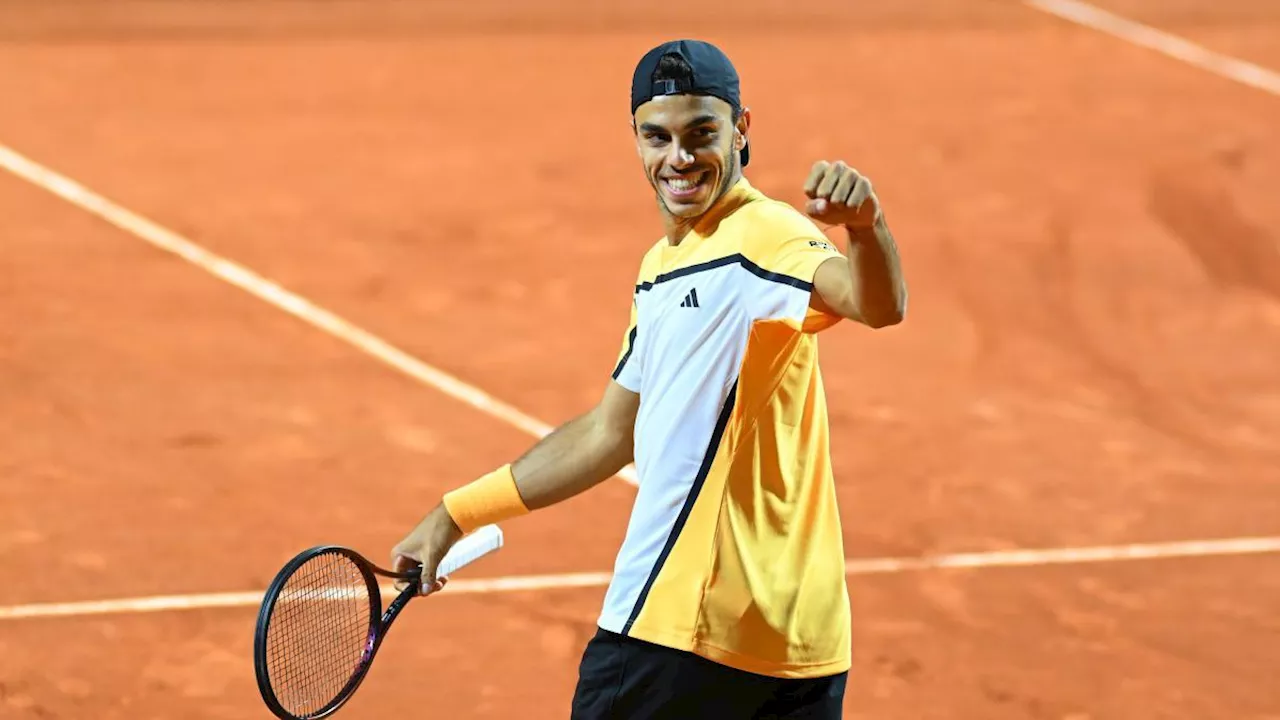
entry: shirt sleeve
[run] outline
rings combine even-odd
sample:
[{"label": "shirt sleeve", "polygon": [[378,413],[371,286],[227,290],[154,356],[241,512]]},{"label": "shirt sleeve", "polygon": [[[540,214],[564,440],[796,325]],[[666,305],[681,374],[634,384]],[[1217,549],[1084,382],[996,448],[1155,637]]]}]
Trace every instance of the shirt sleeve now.
[{"label": "shirt sleeve", "polygon": [[639,356],[635,351],[638,338],[638,308],[634,297],[631,306],[629,326],[624,334],[621,346],[612,376],[615,381],[628,390],[635,393],[640,393],[641,377],[641,364]]},{"label": "shirt sleeve", "polygon": [[817,332],[837,324],[841,318],[831,313],[821,312],[810,307],[814,277],[819,266],[830,259],[845,257],[836,246],[819,233],[796,236],[770,244],[759,253],[762,276],[773,281],[778,287],[760,294],[761,306],[758,311],[762,319],[782,319],[794,322],[805,332]]}]

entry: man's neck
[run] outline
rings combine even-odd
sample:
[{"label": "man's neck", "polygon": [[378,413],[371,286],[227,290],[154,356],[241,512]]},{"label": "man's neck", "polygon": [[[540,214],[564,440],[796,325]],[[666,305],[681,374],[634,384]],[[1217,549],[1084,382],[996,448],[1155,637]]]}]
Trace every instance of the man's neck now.
[{"label": "man's neck", "polygon": [[717,212],[721,204],[730,191],[742,178],[742,173],[740,169],[735,169],[725,184],[719,189],[719,193],[706,212],[694,217],[676,217],[669,213],[664,205],[659,201],[668,243],[673,246],[678,246],[691,231],[710,213]]},{"label": "man's neck", "polygon": [[673,216],[663,208],[663,217],[667,240],[670,245],[678,246],[688,234],[696,225],[698,220],[702,217],[701,215],[693,218],[677,218]]}]

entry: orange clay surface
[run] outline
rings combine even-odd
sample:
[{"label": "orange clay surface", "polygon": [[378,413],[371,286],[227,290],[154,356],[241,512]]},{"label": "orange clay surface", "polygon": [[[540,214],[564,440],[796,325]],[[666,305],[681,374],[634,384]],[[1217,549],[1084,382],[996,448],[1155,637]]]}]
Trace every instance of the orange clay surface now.
[{"label": "orange clay surface", "polygon": [[[689,34],[716,40],[736,59],[754,116],[752,182],[794,204],[813,161],[845,159],[873,178],[899,241],[912,296],[906,323],[879,333],[844,324],[821,339],[848,556],[852,558],[1280,534],[1280,99],[1007,1],[909,0],[877,8],[833,0],[712,5],[551,2],[22,2],[0,1],[0,142],[324,306],[428,362],[554,425],[589,407],[603,389],[622,337],[637,261],[662,231],[628,134],[626,104],[632,62],[656,41]],[[0,606],[139,596],[261,590],[290,554],[321,541],[350,545],[379,561],[443,491],[518,455],[532,438],[430,388],[8,173],[0,173]],[[1280,557],[1256,556],[853,576],[854,654],[846,717],[885,719],[1280,719]],[[0,621],[0,719],[265,719],[250,658],[255,607]],[[344,718],[564,718],[602,587],[451,595],[409,606]],[[617,479],[567,503],[507,524],[508,547],[458,577],[609,571],[635,491]],[[1260,64],[1280,67],[1280,17],[1262,1],[1113,0],[1110,8]]]}]

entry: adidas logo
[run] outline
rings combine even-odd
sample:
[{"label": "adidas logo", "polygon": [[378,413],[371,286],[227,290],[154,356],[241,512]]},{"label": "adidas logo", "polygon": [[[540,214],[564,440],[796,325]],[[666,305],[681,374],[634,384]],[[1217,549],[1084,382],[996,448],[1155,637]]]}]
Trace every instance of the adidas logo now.
[{"label": "adidas logo", "polygon": [[695,308],[700,307],[695,289],[691,289],[682,302],[681,301],[680,307],[693,307]]}]

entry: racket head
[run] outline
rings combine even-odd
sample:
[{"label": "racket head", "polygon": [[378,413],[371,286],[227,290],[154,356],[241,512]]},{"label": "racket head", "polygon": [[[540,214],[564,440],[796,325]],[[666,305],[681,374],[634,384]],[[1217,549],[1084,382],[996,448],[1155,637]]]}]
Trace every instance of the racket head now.
[{"label": "racket head", "polygon": [[331,715],[351,697],[369,670],[381,631],[382,598],[372,565],[359,554],[342,546],[316,546],[298,554],[280,570],[265,593],[256,624],[254,650],[255,672],[261,696],[270,710],[282,720],[313,720]]}]

